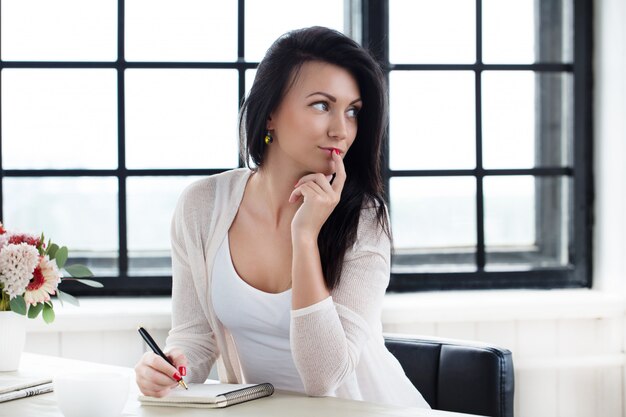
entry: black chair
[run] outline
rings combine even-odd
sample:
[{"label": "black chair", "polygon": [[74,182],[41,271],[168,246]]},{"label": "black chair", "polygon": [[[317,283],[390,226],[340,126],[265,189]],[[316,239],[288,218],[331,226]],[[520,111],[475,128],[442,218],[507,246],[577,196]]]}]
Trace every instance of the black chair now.
[{"label": "black chair", "polygon": [[513,417],[514,377],[512,355],[509,350],[482,343],[434,338],[415,337],[405,335],[385,334],[385,343],[388,349],[399,361],[408,377],[432,408],[441,410],[497,417]]}]

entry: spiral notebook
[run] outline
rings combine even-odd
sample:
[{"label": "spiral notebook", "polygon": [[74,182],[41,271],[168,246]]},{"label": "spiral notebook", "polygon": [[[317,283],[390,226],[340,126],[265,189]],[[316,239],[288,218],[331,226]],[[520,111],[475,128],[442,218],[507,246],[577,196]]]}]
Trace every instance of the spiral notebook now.
[{"label": "spiral notebook", "polygon": [[274,391],[274,387],[270,383],[254,384],[196,384],[188,384],[189,390],[180,389],[178,388],[170,392],[167,396],[159,398],[140,395],[139,400],[143,405],[181,407],[200,408],[222,408],[237,404],[272,395]]}]

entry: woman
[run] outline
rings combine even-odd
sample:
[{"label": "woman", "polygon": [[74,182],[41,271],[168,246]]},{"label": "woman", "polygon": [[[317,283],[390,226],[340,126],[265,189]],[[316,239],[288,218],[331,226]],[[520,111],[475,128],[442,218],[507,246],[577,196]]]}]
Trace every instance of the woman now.
[{"label": "woman", "polygon": [[[173,303],[173,327],[167,340],[168,355],[181,372],[189,368],[188,382],[204,382],[215,360],[221,382],[237,383],[272,382],[276,388],[302,392],[315,396],[331,395],[372,402],[429,407],[384,346],[380,319],[382,304],[390,273],[390,229],[382,195],[380,154],[387,110],[383,75],[378,65],[364,49],[343,34],[326,28],[315,27],[288,32],[272,45],[258,68],[254,84],[240,112],[240,133],[244,159],[256,167],[237,169],[203,179],[189,186],[181,196],[172,221]],[[163,396],[177,384],[171,377],[177,370],[151,352],[144,355],[136,368],[138,386],[145,395]]]}]

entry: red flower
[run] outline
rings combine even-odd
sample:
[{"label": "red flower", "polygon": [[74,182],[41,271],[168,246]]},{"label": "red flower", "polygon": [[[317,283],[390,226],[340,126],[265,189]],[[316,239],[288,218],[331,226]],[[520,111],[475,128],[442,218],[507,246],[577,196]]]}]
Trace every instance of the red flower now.
[{"label": "red flower", "polygon": [[17,244],[26,243],[31,246],[38,247],[41,243],[39,238],[37,237],[25,234],[17,234],[10,236],[8,243],[11,244]]},{"label": "red flower", "polygon": [[0,221],[0,235],[3,234],[7,233],[6,232],[6,229],[4,228],[2,223]]},{"label": "red flower", "polygon": [[45,278],[44,277],[40,266],[37,266],[33,272],[33,277],[29,283],[26,289],[27,291],[31,291],[39,289],[45,282]]}]

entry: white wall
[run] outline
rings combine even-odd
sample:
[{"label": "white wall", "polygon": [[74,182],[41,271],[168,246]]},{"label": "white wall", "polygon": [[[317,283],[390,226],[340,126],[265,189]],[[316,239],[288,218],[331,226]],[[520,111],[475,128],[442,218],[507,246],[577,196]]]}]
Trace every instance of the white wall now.
[{"label": "white wall", "polygon": [[596,209],[594,243],[594,273],[596,287],[603,290],[626,293],[626,167],[626,67],[626,2],[622,0],[598,0],[595,7],[594,96],[594,125],[595,205]]},{"label": "white wall", "polygon": [[[594,153],[596,198],[595,203],[596,212],[594,236],[594,287],[600,290],[626,296],[626,167],[626,68],[626,3],[622,0],[597,0],[595,5],[594,102],[594,138],[595,144]],[[626,396],[626,373],[623,366],[621,383],[622,404],[621,415],[626,415],[624,400]],[[626,328],[622,320],[622,353],[626,345]],[[607,390],[613,391],[613,387],[608,387]]]}]

